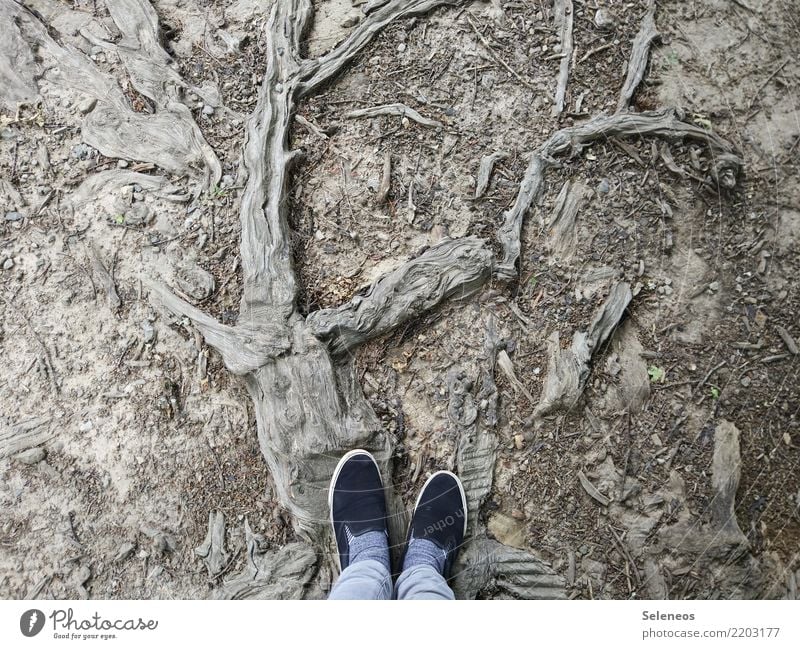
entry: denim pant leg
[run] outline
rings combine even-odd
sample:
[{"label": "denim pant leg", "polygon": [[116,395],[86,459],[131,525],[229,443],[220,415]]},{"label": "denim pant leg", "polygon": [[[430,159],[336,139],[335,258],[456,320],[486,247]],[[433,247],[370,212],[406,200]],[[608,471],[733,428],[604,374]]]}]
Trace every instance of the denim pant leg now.
[{"label": "denim pant leg", "polygon": [[423,565],[418,565],[402,572],[397,581],[396,588],[396,599],[401,600],[455,600],[453,592],[442,575],[431,566]]},{"label": "denim pant leg", "polygon": [[331,590],[328,600],[388,600],[392,598],[392,575],[380,562],[373,560],[362,560],[354,563],[347,567],[341,574]]}]

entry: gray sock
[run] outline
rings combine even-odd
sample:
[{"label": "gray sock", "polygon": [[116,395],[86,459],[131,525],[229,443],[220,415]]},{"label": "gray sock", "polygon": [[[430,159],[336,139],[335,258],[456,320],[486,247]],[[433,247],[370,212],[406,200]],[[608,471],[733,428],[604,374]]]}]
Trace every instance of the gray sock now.
[{"label": "gray sock", "polygon": [[430,540],[411,537],[405,557],[403,567],[403,571],[418,565],[428,565],[437,570],[440,574],[443,573],[446,559],[446,552]]},{"label": "gray sock", "polygon": [[367,560],[371,559],[380,562],[389,571],[391,570],[387,534],[382,531],[372,531],[353,537],[348,528],[346,529],[349,545],[349,561],[350,565],[359,561]]}]

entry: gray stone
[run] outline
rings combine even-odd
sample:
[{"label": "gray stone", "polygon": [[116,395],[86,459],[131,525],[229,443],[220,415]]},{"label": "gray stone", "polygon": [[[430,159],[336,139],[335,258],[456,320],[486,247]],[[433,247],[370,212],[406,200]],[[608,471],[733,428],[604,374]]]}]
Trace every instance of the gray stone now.
[{"label": "gray stone", "polygon": [[114,558],[114,562],[121,562],[125,560],[131,556],[134,552],[136,547],[134,543],[130,542],[125,542],[119,546]]},{"label": "gray stone", "polygon": [[10,211],[5,214],[5,220],[11,222],[20,221],[24,218],[24,214],[20,212],[16,211]]},{"label": "gray stone", "polygon": [[525,549],[527,545],[526,540],[526,528],[525,524],[503,513],[495,513],[489,518],[488,525],[488,531],[503,545],[520,549]]},{"label": "gray stone", "polygon": [[2,265],[3,270],[9,270],[13,268],[14,266],[14,261],[10,258],[6,258]]},{"label": "gray stone", "polygon": [[202,109],[202,114],[208,116],[212,116],[214,113],[214,109],[211,105],[205,104]]},{"label": "gray stone", "polygon": [[82,114],[86,114],[93,110],[96,105],[97,101],[95,97],[89,97],[79,102],[76,106],[77,110]]},{"label": "gray stone", "polygon": [[214,291],[215,285],[213,276],[191,260],[182,260],[176,264],[176,275],[175,279],[178,286],[184,293],[197,300],[201,300],[207,298]]},{"label": "gray stone", "polygon": [[46,456],[45,450],[41,447],[35,447],[26,450],[16,455],[15,459],[23,464],[32,465],[44,460]]},{"label": "gray stone", "polygon": [[602,31],[611,31],[615,29],[617,24],[617,20],[613,13],[612,13],[606,9],[601,8],[596,11],[594,19],[595,26]]},{"label": "gray stone", "polygon": [[150,321],[146,320],[142,322],[143,335],[144,343],[151,343],[155,340],[156,334],[155,329]]},{"label": "gray stone", "polygon": [[151,219],[152,213],[149,207],[144,202],[134,202],[129,209],[121,211],[125,216],[126,223],[132,226],[142,225],[148,223]]},{"label": "gray stone", "polygon": [[85,144],[79,143],[72,148],[71,152],[71,156],[76,159],[82,160],[88,158],[92,150],[92,148]]}]

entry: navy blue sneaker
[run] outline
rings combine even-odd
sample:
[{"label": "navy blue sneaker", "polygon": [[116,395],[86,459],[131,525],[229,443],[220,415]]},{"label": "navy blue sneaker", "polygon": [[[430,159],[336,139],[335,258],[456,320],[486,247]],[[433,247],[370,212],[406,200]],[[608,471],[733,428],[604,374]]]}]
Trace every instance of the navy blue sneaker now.
[{"label": "navy blue sneaker", "polygon": [[434,566],[447,580],[450,576],[453,564],[460,548],[463,545],[467,527],[467,506],[464,490],[459,478],[449,471],[439,471],[431,476],[424,484],[416,502],[409,528],[402,566],[404,571],[416,565],[425,564]]},{"label": "navy blue sneaker", "polygon": [[359,559],[375,559],[389,567],[387,512],[383,484],[377,463],[371,454],[363,450],[349,451],[339,462],[330,483],[328,498],[331,520],[337,544],[341,570],[346,569],[355,559],[355,553],[360,554]]}]

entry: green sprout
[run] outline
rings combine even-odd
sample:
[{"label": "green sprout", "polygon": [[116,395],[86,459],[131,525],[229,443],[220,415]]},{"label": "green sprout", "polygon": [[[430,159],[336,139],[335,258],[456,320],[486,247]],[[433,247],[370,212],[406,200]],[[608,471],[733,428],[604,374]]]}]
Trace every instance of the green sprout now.
[{"label": "green sprout", "polygon": [[720,395],[720,390],[719,388],[715,386],[711,386],[710,390],[712,398],[715,400],[718,400]]},{"label": "green sprout", "polygon": [[227,194],[227,189],[215,184],[209,192],[212,199],[224,198]]},{"label": "green sprout", "polygon": [[666,67],[670,67],[675,66],[679,63],[679,58],[678,53],[674,50],[670,50],[666,57],[664,62]]},{"label": "green sprout", "polygon": [[656,383],[663,382],[665,377],[665,371],[661,368],[657,366],[653,365],[648,368],[648,374],[650,377],[651,382]]}]

